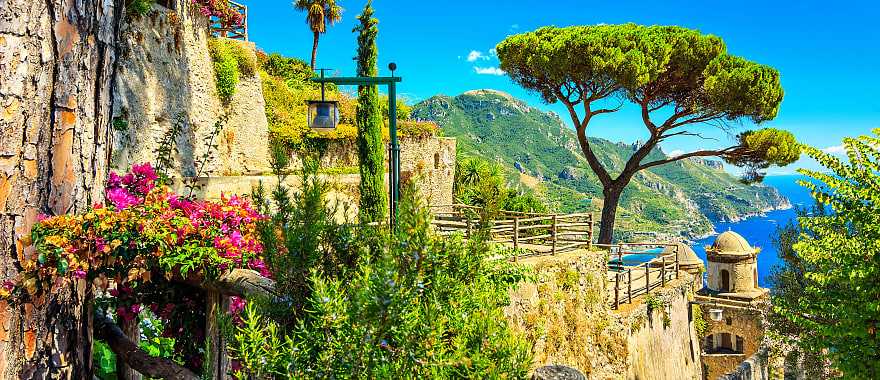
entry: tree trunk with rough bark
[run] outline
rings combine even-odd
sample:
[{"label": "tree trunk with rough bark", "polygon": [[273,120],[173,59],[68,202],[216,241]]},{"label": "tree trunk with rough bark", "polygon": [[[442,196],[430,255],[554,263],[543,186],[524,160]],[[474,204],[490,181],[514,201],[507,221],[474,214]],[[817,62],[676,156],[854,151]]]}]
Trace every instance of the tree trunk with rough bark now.
[{"label": "tree trunk with rough bark", "polygon": [[[111,86],[116,60],[116,43],[123,6],[123,0],[5,0],[0,3],[0,280],[13,278],[21,268],[20,262],[34,254],[33,247],[25,247],[19,240],[28,234],[39,213],[54,215],[79,212],[101,199],[110,153],[108,129],[111,115]],[[91,379],[91,316],[88,288],[83,280],[66,288],[23,304],[0,302],[0,378],[47,379]]]},{"label": "tree trunk with rough bark", "polygon": [[600,232],[597,242],[600,244],[610,244],[613,240],[613,233],[616,215],[617,210],[622,192],[626,185],[619,187],[606,187],[603,191],[603,197],[604,195],[600,224]]}]

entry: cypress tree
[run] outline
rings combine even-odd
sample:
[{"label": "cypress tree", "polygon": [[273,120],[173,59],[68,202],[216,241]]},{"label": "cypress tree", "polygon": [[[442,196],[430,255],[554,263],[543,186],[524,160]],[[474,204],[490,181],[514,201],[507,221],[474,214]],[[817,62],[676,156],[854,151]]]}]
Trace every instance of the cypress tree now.
[{"label": "cypress tree", "polygon": [[[381,220],[386,212],[386,193],[384,189],[384,167],[382,129],[383,120],[379,103],[379,96],[377,86],[358,86],[358,105],[356,115],[356,121],[358,132],[357,138],[360,166],[360,210],[359,214],[361,222],[367,223]],[[357,17],[360,23],[354,30],[358,35],[358,54],[357,75],[363,77],[377,76],[377,53],[376,39],[378,32],[378,20],[373,17],[372,0],[368,0],[361,15]]]}]

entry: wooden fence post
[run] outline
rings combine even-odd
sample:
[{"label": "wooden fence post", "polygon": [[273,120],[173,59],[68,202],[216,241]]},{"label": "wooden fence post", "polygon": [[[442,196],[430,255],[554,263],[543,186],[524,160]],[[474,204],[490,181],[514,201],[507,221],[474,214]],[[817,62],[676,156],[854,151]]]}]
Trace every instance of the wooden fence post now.
[{"label": "wooden fence post", "polygon": [[650,294],[650,266],[646,263],[644,263],[645,271],[646,292],[646,294]]},{"label": "wooden fence post", "polygon": [[664,287],[666,286],[666,256],[662,254],[661,259],[662,264],[661,269],[661,286]]},{"label": "wooden fence post", "polygon": [[588,220],[589,226],[588,231],[588,250],[592,251],[593,233],[593,223],[594,225],[593,218],[593,213],[588,214]]},{"label": "wooden fence post", "polygon": [[518,249],[519,241],[519,218],[514,216],[513,242],[513,246],[515,250]]},{"label": "wooden fence post", "polygon": [[675,250],[675,279],[679,279],[680,266],[679,257],[679,249],[678,245],[676,245]]},{"label": "wooden fence post", "polygon": [[632,271],[633,270],[629,269],[627,270],[627,274],[628,280],[627,278],[628,286],[628,298],[627,296],[628,303],[632,303],[632,296],[633,298],[632,291]]},{"label": "wooden fence post", "polygon": [[224,341],[216,316],[225,311],[225,297],[218,292],[210,291],[206,295],[207,300],[206,311],[206,329],[205,333],[206,345],[205,360],[208,360],[205,370],[207,372],[208,378],[220,380],[227,379],[231,364],[228,359]]},{"label": "wooden fence post", "polygon": [[615,274],[615,302],[615,309],[618,309],[620,304],[619,299],[619,283],[620,273],[618,272],[616,273]]},{"label": "wooden fence post", "polygon": [[555,213],[552,217],[551,237],[552,241],[552,247],[551,251],[554,256],[557,252],[557,216]]}]

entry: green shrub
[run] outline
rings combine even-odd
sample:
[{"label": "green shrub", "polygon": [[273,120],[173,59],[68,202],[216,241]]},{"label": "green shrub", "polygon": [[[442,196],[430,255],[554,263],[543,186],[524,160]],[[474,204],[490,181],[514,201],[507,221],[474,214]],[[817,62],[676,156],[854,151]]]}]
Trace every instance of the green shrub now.
[{"label": "green shrub", "polygon": [[143,16],[147,14],[151,10],[155,0],[132,0],[127,5],[129,14],[139,16]]},{"label": "green shrub", "polygon": [[485,260],[494,250],[479,239],[446,238],[435,236],[430,228],[428,211],[415,196],[415,190],[409,187],[404,190],[397,230],[391,231],[378,227],[341,224],[333,220],[337,210],[324,197],[326,186],[315,176],[316,164],[306,159],[301,192],[293,194],[282,186],[276,186],[269,195],[261,186],[254,192],[254,199],[270,217],[261,227],[265,254],[276,278],[283,302],[251,301],[230,337],[230,353],[242,366],[238,378],[524,378],[531,363],[528,345],[510,330],[501,309],[509,303],[508,289],[528,276],[523,270],[505,261]]},{"label": "green shrub", "polygon": [[257,62],[247,49],[239,42],[234,40],[215,38],[211,38],[208,42],[209,51],[213,61],[217,88],[219,97],[225,102],[229,102],[234,94],[241,75],[248,77],[255,77],[257,70]]}]

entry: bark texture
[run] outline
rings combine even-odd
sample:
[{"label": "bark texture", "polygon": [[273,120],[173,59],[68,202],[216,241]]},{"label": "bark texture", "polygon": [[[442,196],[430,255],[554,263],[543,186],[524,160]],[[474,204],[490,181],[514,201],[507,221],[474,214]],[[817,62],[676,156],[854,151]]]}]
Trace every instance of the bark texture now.
[{"label": "bark texture", "polygon": [[[0,279],[13,278],[19,270],[21,261],[33,254],[33,249],[24,247],[19,240],[28,233],[39,213],[58,214],[83,211],[90,204],[101,199],[109,158],[108,129],[110,122],[111,99],[110,92],[116,58],[115,49],[123,5],[121,0],[0,0]],[[79,282],[29,303],[17,304],[0,303],[0,378],[48,379],[91,379],[91,338],[88,299],[86,283]]]}]

